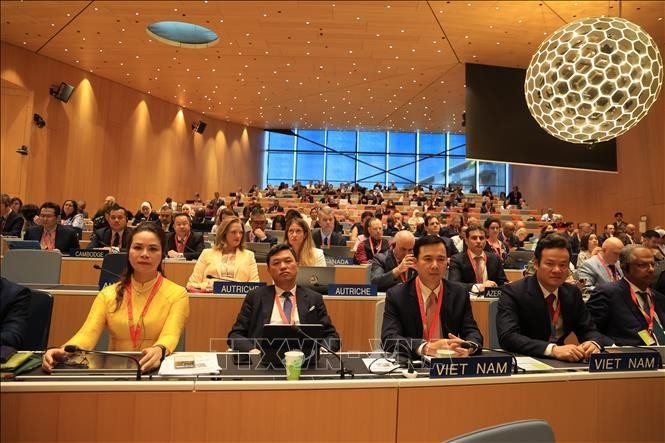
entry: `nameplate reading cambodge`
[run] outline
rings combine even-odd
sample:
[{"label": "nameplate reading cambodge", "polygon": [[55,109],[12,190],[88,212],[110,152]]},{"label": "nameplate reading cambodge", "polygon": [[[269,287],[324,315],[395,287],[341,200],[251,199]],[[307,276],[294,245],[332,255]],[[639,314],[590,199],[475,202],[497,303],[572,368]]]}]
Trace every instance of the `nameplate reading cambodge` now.
[{"label": "nameplate reading cambodge", "polygon": [[377,296],[377,287],[374,285],[364,285],[342,284],[328,284],[328,295],[343,296]]},{"label": "nameplate reading cambodge", "polygon": [[592,354],[589,360],[589,372],[603,372],[626,371],[645,371],[656,370],[661,367],[661,359],[660,355],[657,351],[641,350],[635,350],[627,351],[619,349],[608,350],[609,352]]},{"label": "nameplate reading cambodge", "polygon": [[433,358],[431,361],[430,378],[480,377],[493,376],[508,376],[512,374],[513,361],[512,356],[482,356]]},{"label": "nameplate reading cambodge", "polygon": [[100,249],[78,249],[71,252],[71,256],[75,257],[86,258],[102,258],[111,251]]},{"label": "nameplate reading cambodge", "polygon": [[246,294],[250,291],[267,285],[264,283],[232,282],[224,281],[217,281],[213,283],[213,293],[217,294],[242,295]]}]

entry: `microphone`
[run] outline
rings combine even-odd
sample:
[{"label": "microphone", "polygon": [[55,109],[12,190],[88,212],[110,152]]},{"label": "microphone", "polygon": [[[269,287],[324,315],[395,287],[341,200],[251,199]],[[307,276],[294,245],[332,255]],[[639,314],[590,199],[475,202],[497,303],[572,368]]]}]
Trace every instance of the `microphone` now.
[{"label": "microphone", "polygon": [[292,328],[297,332],[307,338],[311,340],[317,345],[325,349],[329,353],[338,359],[340,363],[340,370],[336,371],[340,375],[340,379],[345,379],[347,374],[354,378],[354,374],[352,370],[348,369],[345,369],[343,361],[340,355],[332,350],[327,346],[323,340],[319,341],[319,340],[311,336],[304,331],[297,325],[293,323]]},{"label": "microphone", "polygon": [[135,363],[137,368],[136,373],[136,380],[141,380],[141,368],[139,360],[135,357],[131,355],[125,354],[117,354],[108,352],[93,350],[88,350],[82,349],[75,345],[66,345],[64,348],[65,352],[70,353],[77,353],[105,355],[122,357],[131,360]]},{"label": "microphone", "polygon": [[104,269],[101,265],[97,264],[94,264],[93,267],[94,268],[101,271],[109,274],[120,279],[123,279],[124,277],[123,275],[119,274],[116,273],[107,269]]}]

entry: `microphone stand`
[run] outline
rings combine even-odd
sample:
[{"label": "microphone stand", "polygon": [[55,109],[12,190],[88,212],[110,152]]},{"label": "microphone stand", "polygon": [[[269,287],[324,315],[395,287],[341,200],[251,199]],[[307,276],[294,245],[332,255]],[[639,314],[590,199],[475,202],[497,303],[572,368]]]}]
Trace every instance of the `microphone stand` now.
[{"label": "microphone stand", "polygon": [[340,379],[345,379],[347,374],[352,378],[354,378],[354,374],[352,370],[344,368],[343,360],[339,354],[333,351],[327,346],[323,340],[319,341],[319,340],[311,336],[304,331],[297,325],[291,325],[298,333],[307,338],[311,340],[317,345],[325,349],[329,353],[338,359],[340,363],[340,369],[336,373],[340,375]]}]

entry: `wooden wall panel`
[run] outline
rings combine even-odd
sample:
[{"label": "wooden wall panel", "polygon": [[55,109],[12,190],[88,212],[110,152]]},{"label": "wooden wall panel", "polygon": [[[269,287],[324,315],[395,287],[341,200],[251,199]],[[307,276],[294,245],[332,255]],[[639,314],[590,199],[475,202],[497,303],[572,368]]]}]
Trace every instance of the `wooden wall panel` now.
[{"label": "wooden wall panel", "polygon": [[[623,211],[625,221],[637,224],[641,215],[648,216],[647,228],[665,225],[665,125],[665,93],[661,90],[660,97],[652,107],[648,115],[636,126],[618,138],[618,174],[568,170],[526,166],[512,166],[511,183],[519,186],[531,208],[536,209],[546,209],[551,206],[556,212],[564,215],[565,220],[592,222],[600,226],[614,221],[613,214],[617,211]],[[665,32],[662,27],[660,31],[651,34],[661,48],[665,47]]]},{"label": "wooden wall panel", "polygon": [[[168,195],[179,201],[191,198],[196,191],[204,198],[211,198],[215,190],[225,195],[241,186],[246,190],[261,179],[263,160],[263,131],[209,118],[97,76],[2,42],[1,49],[3,84],[22,89],[33,98],[29,106],[45,118],[47,125],[42,130],[30,124],[22,142],[30,147],[30,154],[27,158],[15,153],[14,142],[2,160],[2,176],[20,170],[27,181],[19,196],[26,202],[61,201],[67,198],[87,199],[89,211],[94,211],[109,193],[134,212],[142,201],[149,200],[156,206]],[[76,89],[67,105],[48,95],[49,87],[62,81],[75,85]],[[191,124],[200,118],[208,124],[204,134],[192,133]],[[3,151],[6,129],[3,116]],[[13,195],[15,186],[8,186]],[[3,104],[6,98],[3,86]]]}]

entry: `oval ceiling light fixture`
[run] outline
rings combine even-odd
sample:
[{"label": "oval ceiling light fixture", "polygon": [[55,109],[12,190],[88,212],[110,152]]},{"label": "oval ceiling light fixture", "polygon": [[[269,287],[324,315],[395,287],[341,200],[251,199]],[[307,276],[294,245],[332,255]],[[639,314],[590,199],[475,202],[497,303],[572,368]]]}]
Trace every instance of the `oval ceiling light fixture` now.
[{"label": "oval ceiling light fixture", "polygon": [[663,82],[663,65],[661,55],[653,39],[640,27],[624,19],[615,17],[593,17],[572,22],[559,29],[543,42],[533,56],[527,70],[524,87],[526,100],[530,113],[542,128],[555,137],[568,142],[582,144],[591,144],[612,139],[626,132],[644,117],[658,97]]},{"label": "oval ceiling light fixture", "polygon": [[184,22],[174,21],[159,21],[151,24],[147,26],[146,30],[149,35],[159,41],[166,44],[180,47],[193,48],[203,48],[213,46],[219,42],[219,38],[215,32],[209,29],[199,25]]}]

